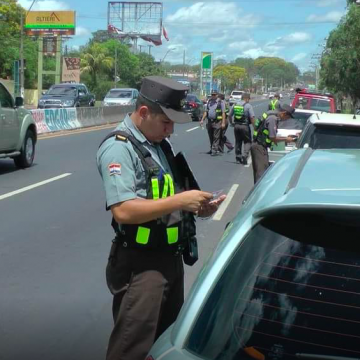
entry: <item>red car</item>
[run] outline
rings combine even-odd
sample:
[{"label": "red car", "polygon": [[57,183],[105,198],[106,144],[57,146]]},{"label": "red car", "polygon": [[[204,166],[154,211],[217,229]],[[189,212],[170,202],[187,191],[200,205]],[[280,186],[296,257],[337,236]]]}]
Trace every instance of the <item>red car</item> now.
[{"label": "red car", "polygon": [[292,103],[292,107],[300,109],[316,110],[326,112],[333,113],[337,113],[336,109],[335,98],[330,94],[317,93],[309,92],[305,90],[298,90]]}]

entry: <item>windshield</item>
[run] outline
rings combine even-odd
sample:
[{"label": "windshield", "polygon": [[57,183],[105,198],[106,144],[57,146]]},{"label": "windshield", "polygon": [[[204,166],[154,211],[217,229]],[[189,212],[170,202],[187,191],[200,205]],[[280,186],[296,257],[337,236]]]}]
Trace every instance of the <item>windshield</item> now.
[{"label": "windshield", "polygon": [[237,91],[233,91],[232,94],[234,96],[240,96],[244,93],[243,92]]},{"label": "windshield", "polygon": [[117,90],[111,90],[106,96],[106,98],[132,98],[132,93],[131,91]]},{"label": "windshield", "polygon": [[279,121],[278,125],[278,129],[301,130],[304,128],[306,123],[308,119],[312,114],[313,113],[308,113],[296,112],[292,115],[295,117],[284,121]]},{"label": "windshield", "polygon": [[191,102],[196,102],[197,100],[196,96],[192,95],[187,95],[186,100],[186,101]]},{"label": "windshield", "polygon": [[[327,244],[325,240],[317,245],[303,243],[282,235],[262,225],[257,225],[243,242],[233,257],[213,290],[194,327],[186,345],[186,349],[205,359],[223,360],[242,359],[271,359],[275,360],[296,359],[296,353],[325,354],[331,356],[360,356],[359,337],[360,312],[359,273],[359,255],[353,252],[334,249],[332,240]],[[307,234],[308,241],[316,240],[317,236],[313,232]]]},{"label": "windshield", "polygon": [[313,98],[307,97],[299,97],[296,102],[295,107],[295,108],[302,109],[307,109],[320,111],[329,112],[331,111],[331,105],[330,100],[326,99]]},{"label": "windshield", "polygon": [[68,87],[60,86],[56,86],[49,89],[49,91],[45,94],[54,95],[72,95],[77,93],[77,88],[75,87]]},{"label": "windshield", "polygon": [[360,149],[360,127],[326,126],[317,126],[311,125],[306,133],[304,133],[304,137],[301,141],[300,148],[307,144],[313,149]]}]

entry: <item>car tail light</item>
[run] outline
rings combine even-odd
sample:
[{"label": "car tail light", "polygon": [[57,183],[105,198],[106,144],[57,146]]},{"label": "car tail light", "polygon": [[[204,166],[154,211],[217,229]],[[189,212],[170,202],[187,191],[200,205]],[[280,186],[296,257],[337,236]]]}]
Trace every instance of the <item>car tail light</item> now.
[{"label": "car tail light", "polygon": [[146,357],[145,360],[154,360],[154,358],[150,355]]},{"label": "car tail light", "polygon": [[197,103],[193,102],[189,102],[189,105],[194,108],[197,108],[198,107]]}]

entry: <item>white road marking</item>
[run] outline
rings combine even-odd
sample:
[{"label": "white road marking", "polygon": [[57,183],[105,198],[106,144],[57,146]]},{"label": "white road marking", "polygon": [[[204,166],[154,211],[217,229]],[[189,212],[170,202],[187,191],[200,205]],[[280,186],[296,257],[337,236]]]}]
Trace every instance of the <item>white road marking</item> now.
[{"label": "white road marking", "polygon": [[3,195],[0,195],[0,200],[3,200],[12,196],[22,193],[26,191],[31,190],[40,186],[45,185],[49,183],[69,176],[73,174],[70,173],[64,173],[64,174],[36,183],[32,185],[27,186],[18,190],[13,191]]},{"label": "white road marking", "polygon": [[235,194],[236,191],[239,186],[239,184],[234,184],[231,188],[226,198],[217,211],[214,215],[213,218],[213,220],[218,221],[220,221],[227,208]]},{"label": "white road marking", "polygon": [[243,167],[247,167],[247,168],[251,166],[252,162],[252,159],[250,155],[248,158],[248,164]]},{"label": "white road marking", "polygon": [[193,131],[199,128],[201,126],[199,126],[192,128],[185,131],[189,132]]}]

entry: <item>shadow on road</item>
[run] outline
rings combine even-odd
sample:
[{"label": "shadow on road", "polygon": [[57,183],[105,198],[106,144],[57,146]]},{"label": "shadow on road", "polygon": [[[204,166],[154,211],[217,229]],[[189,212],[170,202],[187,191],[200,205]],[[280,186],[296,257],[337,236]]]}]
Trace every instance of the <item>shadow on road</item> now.
[{"label": "shadow on road", "polygon": [[12,160],[1,160],[0,158],[0,176],[18,171],[24,171],[32,168],[36,166],[38,165],[34,163],[30,168],[25,169],[21,169],[17,168]]}]

